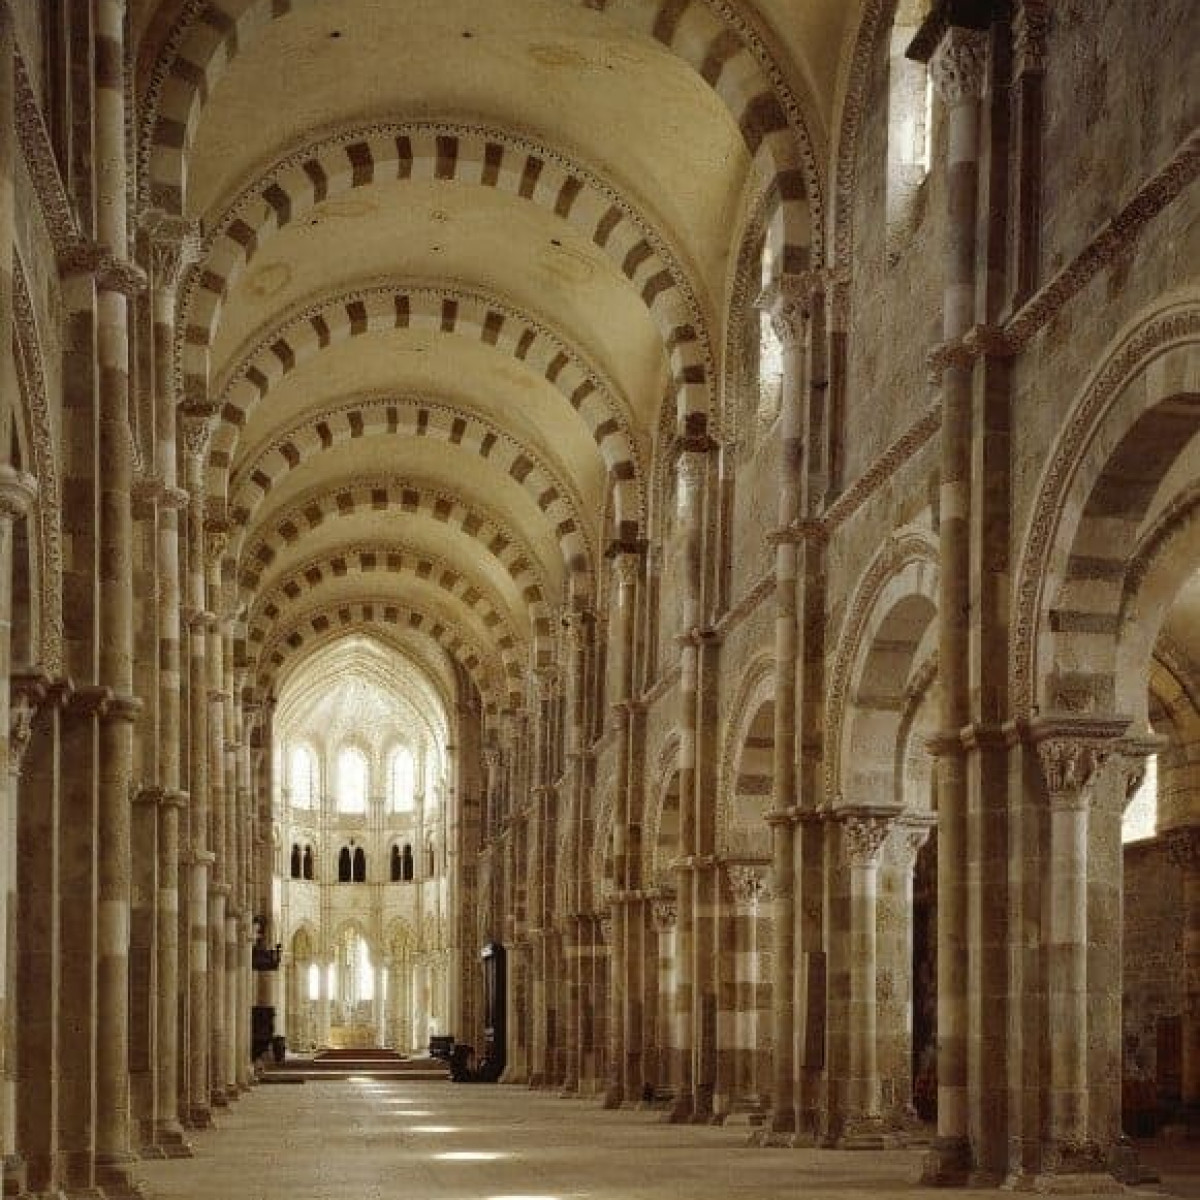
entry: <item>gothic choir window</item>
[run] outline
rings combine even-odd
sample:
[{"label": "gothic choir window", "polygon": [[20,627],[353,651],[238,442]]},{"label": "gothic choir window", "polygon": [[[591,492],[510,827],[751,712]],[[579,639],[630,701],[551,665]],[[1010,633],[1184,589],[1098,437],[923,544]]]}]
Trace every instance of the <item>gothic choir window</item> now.
[{"label": "gothic choir window", "polygon": [[362,846],[355,849],[353,856],[353,882],[361,883],[366,881],[366,857]]},{"label": "gothic choir window", "polygon": [[366,756],[359,749],[348,747],[341,750],[337,762],[337,806],[340,813],[359,814],[366,812],[369,774]]},{"label": "gothic choir window", "polygon": [[1158,755],[1150,755],[1145,762],[1145,776],[1126,806],[1122,824],[1122,842],[1127,843],[1154,838],[1157,833],[1158,795]]},{"label": "gothic choir window", "polygon": [[415,806],[416,776],[415,761],[412,753],[407,747],[397,747],[390,756],[389,773],[389,795],[390,807],[393,812],[411,812]]},{"label": "gothic choir window", "polygon": [[297,745],[292,749],[289,765],[289,781],[292,807],[303,808],[313,808],[316,789],[316,769],[315,756],[311,748],[305,745]]},{"label": "gothic choir window", "polygon": [[290,876],[293,880],[302,878],[302,854],[299,844],[293,844],[291,848],[290,869]]},{"label": "gothic choir window", "polygon": [[314,854],[311,845],[305,847],[303,854],[302,867],[302,875],[304,880],[310,881],[314,880]]},{"label": "gothic choir window", "polygon": [[320,982],[320,969],[318,964],[314,962],[309,965],[307,981],[307,998],[311,1001],[315,1001],[319,999]]},{"label": "gothic choir window", "polygon": [[338,864],[338,883],[352,882],[352,861],[351,852],[348,847],[344,847],[339,851]]}]

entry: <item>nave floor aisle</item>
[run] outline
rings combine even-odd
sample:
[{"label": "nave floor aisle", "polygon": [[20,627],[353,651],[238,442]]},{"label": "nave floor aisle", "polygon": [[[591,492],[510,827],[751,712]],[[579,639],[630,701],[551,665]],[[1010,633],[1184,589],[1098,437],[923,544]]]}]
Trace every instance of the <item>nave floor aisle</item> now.
[{"label": "nave floor aisle", "polygon": [[[196,1156],[191,1160],[145,1162],[138,1167],[152,1200],[632,1200],[814,1200],[884,1200],[895,1195],[914,1200],[936,1194],[910,1182],[918,1166],[919,1152],[851,1152],[747,1149],[745,1129],[665,1125],[646,1112],[604,1112],[592,1101],[569,1101],[515,1087],[457,1086],[442,1082],[353,1080],[258,1087],[220,1118],[218,1129],[193,1136]],[[937,1192],[938,1200],[981,1194]]]}]

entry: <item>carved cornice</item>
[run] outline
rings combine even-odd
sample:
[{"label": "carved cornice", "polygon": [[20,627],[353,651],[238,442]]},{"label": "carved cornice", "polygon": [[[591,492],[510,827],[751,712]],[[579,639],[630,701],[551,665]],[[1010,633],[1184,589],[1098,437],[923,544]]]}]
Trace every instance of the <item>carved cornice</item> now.
[{"label": "carved cornice", "polygon": [[889,480],[933,439],[941,425],[941,406],[939,401],[933,405],[873,462],[837,499],[825,512],[824,521],[830,530],[844,523],[868,501]]},{"label": "carved cornice", "polygon": [[1192,184],[1200,173],[1200,133],[1199,129],[1188,135],[1172,157],[1140,186],[1132,198],[1100,230],[1081,252],[1018,310],[1004,327],[1004,336],[1013,353],[1020,351],[1100,272],[1125,255],[1151,221]]}]

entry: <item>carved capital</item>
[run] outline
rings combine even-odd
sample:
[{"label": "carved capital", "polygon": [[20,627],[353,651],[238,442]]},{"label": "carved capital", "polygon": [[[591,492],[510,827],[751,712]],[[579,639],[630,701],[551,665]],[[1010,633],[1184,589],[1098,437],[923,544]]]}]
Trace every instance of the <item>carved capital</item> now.
[{"label": "carved capital", "polygon": [[1050,21],[1050,12],[1047,0],[1021,0],[1014,15],[1012,28],[1013,34],[1014,68],[1016,76],[1033,73],[1045,73],[1047,61],[1047,37]]},{"label": "carved capital", "polygon": [[183,272],[200,257],[201,237],[198,223],[158,210],[149,210],[142,218],[149,240],[151,272],[155,289],[174,291]]},{"label": "carved capital", "polygon": [[228,522],[220,519],[208,518],[205,522],[204,530],[205,552],[206,563],[210,566],[216,566],[220,564],[228,548],[230,533]]},{"label": "carved capital", "polygon": [[911,871],[915,865],[917,857],[928,841],[936,824],[936,819],[931,813],[927,818],[910,815],[897,821],[891,833],[888,848],[895,864],[905,870]]},{"label": "carved capital", "polygon": [[660,893],[651,899],[651,910],[655,928],[660,932],[666,932],[674,928],[678,919],[678,904],[676,896],[672,894]]},{"label": "carved capital", "polygon": [[856,810],[845,814],[842,819],[842,843],[847,862],[852,867],[869,867],[878,865],[880,854],[895,821],[895,814],[885,814],[864,810]]},{"label": "carved capital", "polygon": [[19,777],[25,756],[33,734],[33,723],[39,709],[50,695],[51,683],[48,677],[38,672],[14,674],[10,681],[9,769],[12,776]]},{"label": "carved capital", "polygon": [[614,580],[619,588],[629,589],[635,586],[639,578],[642,560],[640,555],[634,552],[622,551],[613,555],[612,562]]},{"label": "carved capital", "polygon": [[162,510],[181,511],[186,509],[190,500],[189,493],[184,489],[175,486],[163,484],[159,496],[159,505]]},{"label": "carved capital", "polygon": [[754,906],[770,898],[770,893],[768,885],[769,869],[767,864],[734,863],[727,866],[726,870],[732,895],[738,903]]},{"label": "carved capital", "polygon": [[979,101],[982,95],[987,62],[988,36],[986,31],[952,25],[947,29],[929,61],[930,75],[940,99],[950,107]]},{"label": "carved capital", "polygon": [[785,347],[795,347],[801,344],[814,307],[824,290],[824,280],[821,272],[812,271],[796,274],[784,274],[770,284],[758,297],[756,305],[769,315],[775,335]]},{"label": "carved capital", "polygon": [[1129,722],[1123,719],[1106,719],[1067,718],[1058,720],[1042,719],[1031,727],[1051,805],[1057,808],[1079,808],[1089,805],[1102,769],[1115,753],[1119,763],[1125,756],[1118,754],[1121,748],[1119,740]]},{"label": "carved capital", "polygon": [[185,454],[191,458],[202,458],[206,455],[218,412],[218,405],[206,398],[189,395],[178,407],[179,426],[183,441]]},{"label": "carved capital", "polygon": [[16,469],[9,464],[0,464],[0,519],[15,520],[28,512],[38,493],[38,484],[36,479],[27,473]]}]

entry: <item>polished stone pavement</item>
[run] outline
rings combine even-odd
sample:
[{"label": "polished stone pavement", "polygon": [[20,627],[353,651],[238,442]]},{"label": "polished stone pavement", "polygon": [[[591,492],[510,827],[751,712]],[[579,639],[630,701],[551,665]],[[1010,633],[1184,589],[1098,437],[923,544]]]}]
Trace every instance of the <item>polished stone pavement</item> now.
[{"label": "polished stone pavement", "polygon": [[[745,1128],[667,1125],[648,1112],[601,1110],[594,1101],[566,1100],[516,1087],[458,1086],[443,1082],[349,1080],[258,1087],[221,1115],[216,1129],[193,1135],[194,1159],[142,1162],[137,1170],[153,1200],[379,1200],[396,1197],[430,1200],[770,1200],[828,1197],[851,1199],[934,1195],[914,1183],[920,1151],[858,1152],[748,1148]],[[1198,1195],[1195,1176],[1166,1177],[1165,1190],[1175,1195]],[[980,1196],[976,1192],[937,1192],[941,1196]]]}]

